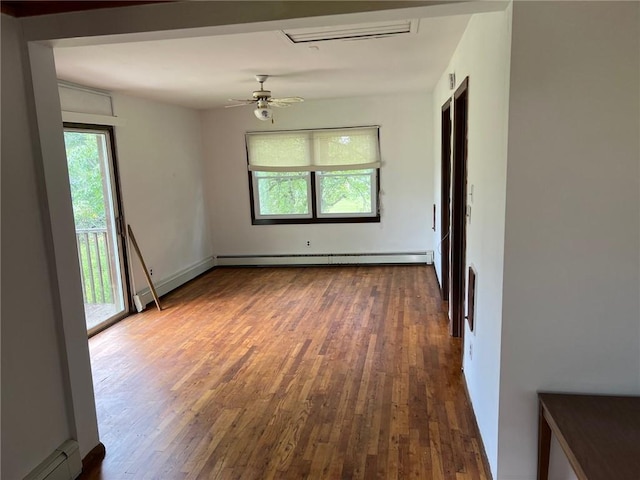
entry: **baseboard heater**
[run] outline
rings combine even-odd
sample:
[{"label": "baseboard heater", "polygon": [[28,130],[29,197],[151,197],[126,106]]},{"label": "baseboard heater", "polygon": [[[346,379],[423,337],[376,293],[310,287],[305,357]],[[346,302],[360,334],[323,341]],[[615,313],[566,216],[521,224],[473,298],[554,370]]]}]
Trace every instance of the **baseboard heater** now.
[{"label": "baseboard heater", "polygon": [[82,463],[77,442],[73,440],[69,440],[65,442],[48,457],[29,474],[23,480],[74,480],[81,474],[82,468]]},{"label": "baseboard heater", "polygon": [[[169,277],[154,284],[156,290],[159,296],[164,295],[175,289],[215,266],[215,261],[213,257],[209,257]],[[133,298],[136,309],[140,312],[145,309],[146,305],[153,301],[153,297],[148,287],[136,293]]]},{"label": "baseboard heater", "polygon": [[310,266],[333,265],[353,265],[364,264],[379,265],[410,264],[433,264],[433,251],[425,252],[395,253],[371,253],[349,254],[322,254],[266,255],[232,255],[216,256],[216,266]]}]

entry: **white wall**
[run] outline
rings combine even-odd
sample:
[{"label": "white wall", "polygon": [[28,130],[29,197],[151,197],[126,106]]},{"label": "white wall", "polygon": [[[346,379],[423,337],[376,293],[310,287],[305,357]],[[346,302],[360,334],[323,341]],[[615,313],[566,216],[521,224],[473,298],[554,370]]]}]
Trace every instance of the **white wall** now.
[{"label": "white wall", "polygon": [[36,152],[36,161],[42,172],[44,182],[38,186],[45,200],[47,217],[44,223],[46,234],[52,248],[52,273],[55,279],[53,294],[58,302],[61,315],[59,328],[64,332],[63,360],[69,381],[70,409],[72,416],[72,434],[79,444],[80,456],[86,455],[99,442],[85,319],[75,234],[68,173],[63,135],[61,130],[62,122],[52,49],[46,45],[33,43],[28,45],[30,76],[35,108],[37,139],[33,144]]},{"label": "white wall", "polygon": [[[132,227],[148,268],[153,268],[153,282],[162,281],[210,257],[212,253],[208,217],[205,212],[205,186],[203,182],[203,152],[200,117],[198,111],[118,94],[113,95],[114,113],[123,123],[115,127],[116,142],[125,218]],[[131,251],[135,287],[138,292],[146,288],[146,280],[135,253]]]},{"label": "white wall", "polygon": [[511,64],[504,282],[498,466],[499,480],[536,478],[537,407],[536,390],[620,393],[640,393],[639,284],[639,135],[640,127],[639,3],[633,2],[515,2],[513,6],[513,34]]},{"label": "white wall", "polygon": [[[274,125],[256,120],[250,107],[212,110],[203,113],[203,136],[205,140],[206,174],[213,231],[214,248],[216,255],[346,253],[390,253],[432,250],[431,221],[431,206],[433,202],[432,170],[433,164],[431,97],[427,92],[408,95],[309,101],[276,111]],[[251,225],[251,220],[244,134],[248,131],[356,126],[361,125],[380,125],[380,144],[383,165],[381,169],[381,222],[365,224],[280,225]],[[310,247],[305,246],[308,239],[311,243]]]},{"label": "white wall", "polygon": [[69,390],[62,357],[64,351],[58,305],[52,294],[55,290],[50,244],[45,226],[46,212],[43,207],[44,197],[39,187],[42,183],[42,167],[37,165],[37,152],[32,143],[32,135],[37,135],[31,128],[23,70],[26,66],[20,50],[21,34],[17,20],[2,14],[2,21],[2,242],[2,399],[2,478],[21,478],[63,442],[72,436]]},{"label": "white wall", "polygon": [[[434,158],[441,159],[441,107],[456,89],[450,91],[448,74],[455,71],[457,86],[469,76],[468,99],[468,188],[474,188],[473,202],[469,199],[471,216],[467,226],[467,265],[473,265],[477,273],[475,330],[471,333],[465,321],[464,373],[471,399],[494,478],[497,470],[498,441],[498,412],[502,302],[502,287],[506,175],[507,117],[509,82],[509,61],[511,8],[504,12],[477,14],[472,17],[446,71],[434,90],[435,148]],[[437,230],[434,234],[434,243],[439,246],[442,235],[440,229],[440,216],[441,168],[438,160],[435,167],[434,183],[438,215]],[[437,247],[435,262],[441,279],[441,254]]]}]

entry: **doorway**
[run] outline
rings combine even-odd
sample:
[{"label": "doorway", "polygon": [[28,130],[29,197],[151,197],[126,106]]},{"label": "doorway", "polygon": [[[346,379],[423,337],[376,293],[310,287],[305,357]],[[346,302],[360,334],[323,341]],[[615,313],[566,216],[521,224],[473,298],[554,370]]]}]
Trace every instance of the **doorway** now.
[{"label": "doorway", "polygon": [[465,286],[466,240],[467,198],[467,151],[468,109],[468,76],[461,84],[454,94],[453,145],[451,241],[451,336],[460,337],[464,336]]},{"label": "doorway", "polygon": [[130,306],[130,299],[125,250],[124,233],[115,155],[113,127],[105,126],[64,123],[64,137],[74,216],[78,257],[80,269],[87,331],[90,336],[128,315]]},{"label": "doorway", "polygon": [[441,218],[440,227],[441,237],[440,241],[441,259],[441,288],[442,300],[447,303],[446,308],[448,316],[448,308],[450,285],[450,226],[451,178],[451,112],[451,100],[449,100],[442,106],[441,121],[442,128],[441,137]]}]

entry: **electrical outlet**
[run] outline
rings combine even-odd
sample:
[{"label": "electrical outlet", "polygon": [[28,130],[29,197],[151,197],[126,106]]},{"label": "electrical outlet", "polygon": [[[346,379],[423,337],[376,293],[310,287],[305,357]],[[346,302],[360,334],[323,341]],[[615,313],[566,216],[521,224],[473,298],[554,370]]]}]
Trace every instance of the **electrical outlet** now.
[{"label": "electrical outlet", "polygon": [[152,276],[153,276],[153,268],[150,268],[149,271],[149,275]]},{"label": "electrical outlet", "polygon": [[306,246],[309,247],[310,247],[310,241],[308,241],[310,240],[306,241]]},{"label": "electrical outlet", "polygon": [[472,359],[473,351],[472,347],[473,345],[471,342],[469,345],[469,355],[470,359]]}]

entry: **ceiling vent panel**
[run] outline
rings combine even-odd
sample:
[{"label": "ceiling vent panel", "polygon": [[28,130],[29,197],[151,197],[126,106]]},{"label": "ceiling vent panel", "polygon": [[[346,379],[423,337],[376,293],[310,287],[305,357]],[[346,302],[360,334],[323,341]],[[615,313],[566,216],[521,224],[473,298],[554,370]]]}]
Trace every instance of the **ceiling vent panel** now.
[{"label": "ceiling vent panel", "polygon": [[297,44],[302,43],[322,42],[340,40],[360,40],[364,39],[385,37],[416,33],[418,29],[418,20],[403,20],[380,23],[375,23],[312,28],[286,30],[282,32],[290,41]]}]

